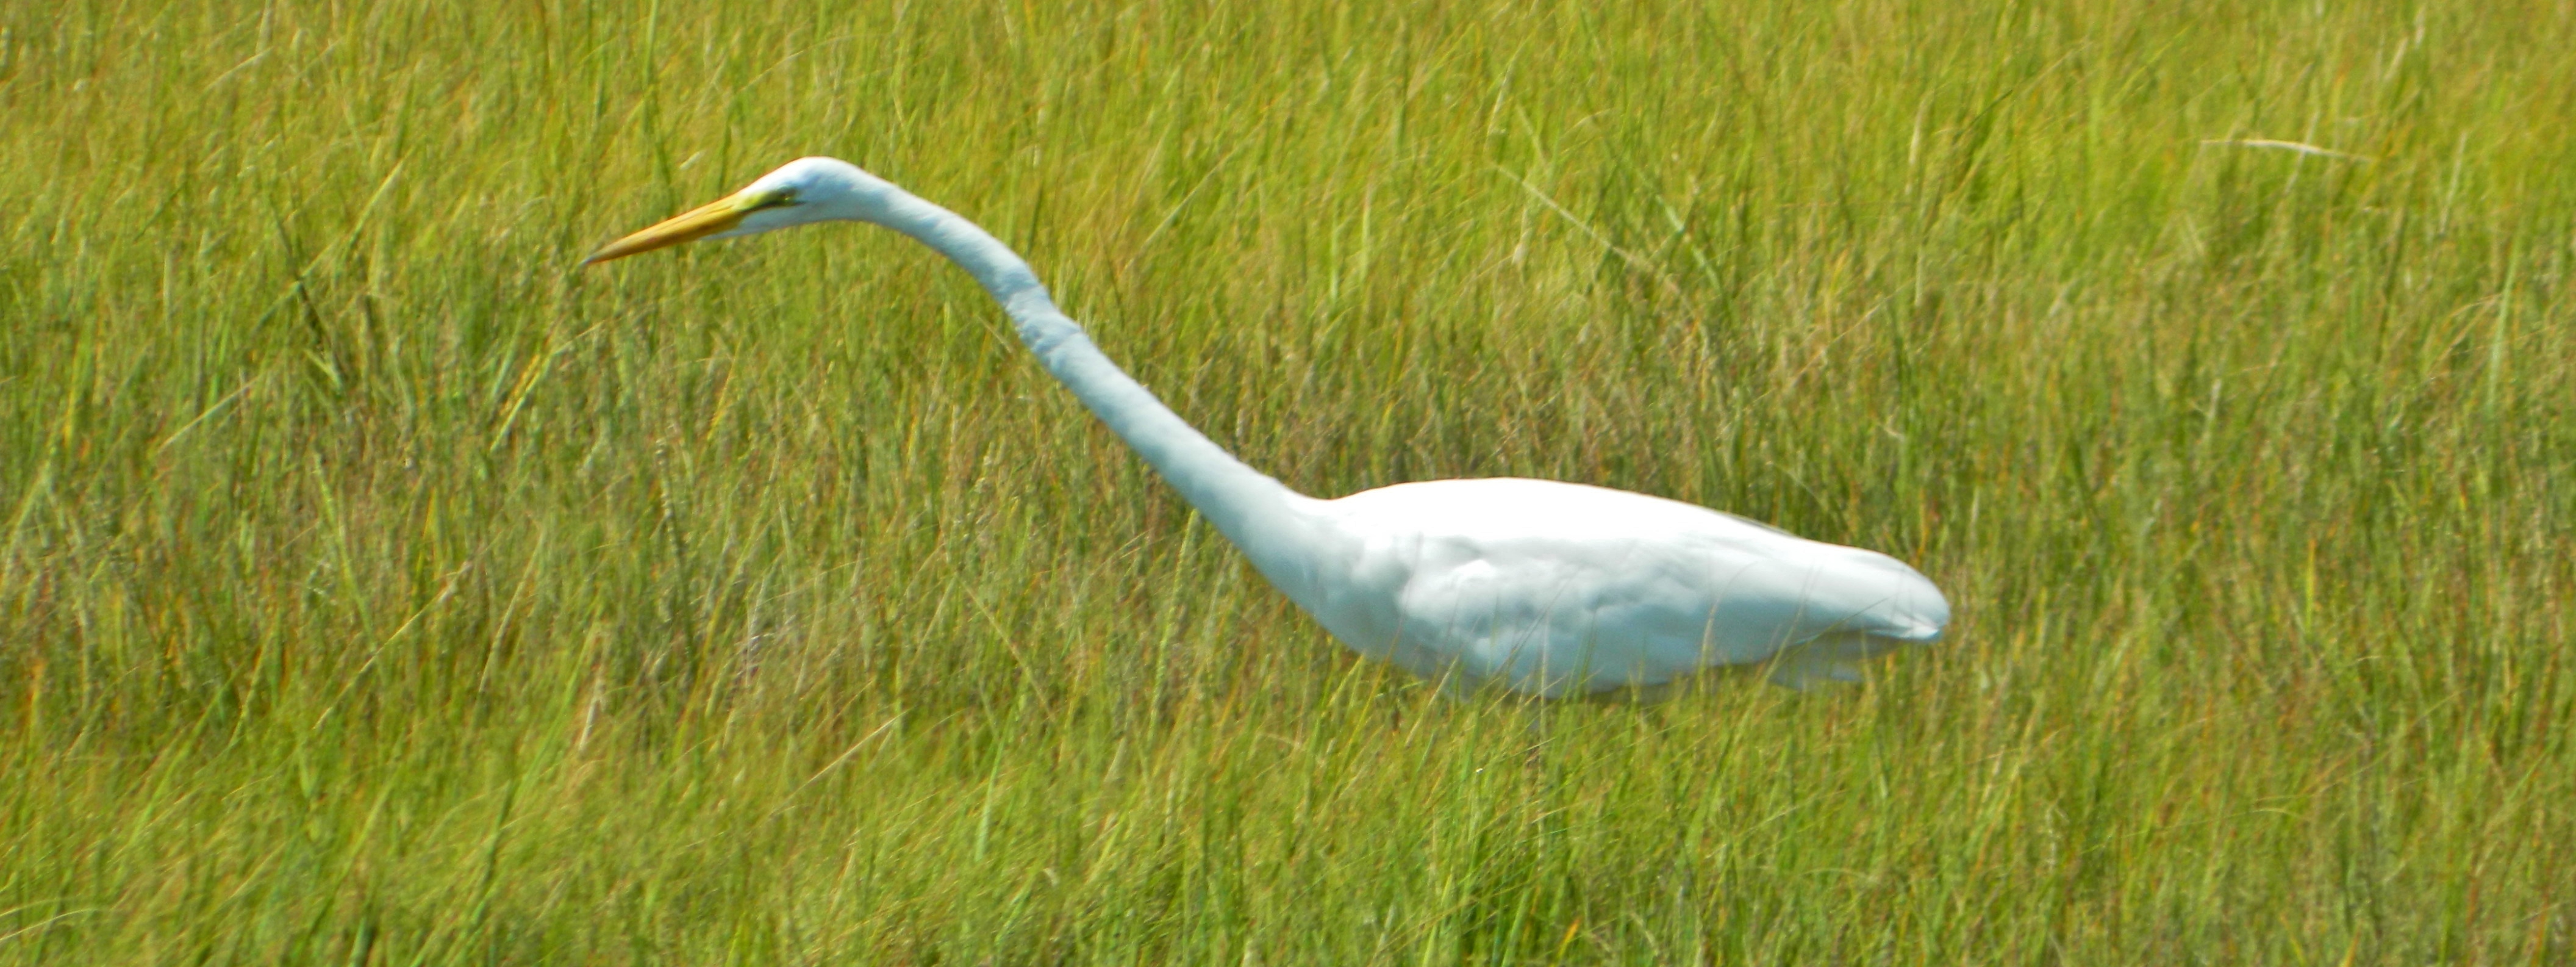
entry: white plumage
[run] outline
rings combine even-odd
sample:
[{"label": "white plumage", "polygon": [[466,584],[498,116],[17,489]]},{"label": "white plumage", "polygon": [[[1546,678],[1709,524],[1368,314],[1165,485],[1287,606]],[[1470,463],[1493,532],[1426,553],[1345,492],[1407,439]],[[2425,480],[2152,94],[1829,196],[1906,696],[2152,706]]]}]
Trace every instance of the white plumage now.
[{"label": "white plumage", "polygon": [[1649,694],[1713,668],[1769,662],[1772,681],[1791,686],[1857,677],[1853,664],[1903,645],[1936,642],[1948,620],[1948,605],[1936,587],[1915,570],[1881,553],[1813,541],[1691,504],[1578,484],[1510,478],[1409,482],[1326,501],[1305,497],[1241,463],[1193,429],[1112,363],[1054,303],[1021,259],[976,225],[843,161],[811,157],[792,162],[728,197],[614,242],[587,260],[597,262],[701,238],[750,234],[820,221],[870,221],[916,238],[963,266],[1000,302],[1038,359],[1247,556],[1273,584],[1351,648],[1467,692],[1487,685],[1548,697],[1637,689]]},{"label": "white plumage", "polygon": [[1326,527],[1361,536],[1360,548],[1340,604],[1309,608],[1334,633],[1360,650],[1428,676],[1452,667],[1464,686],[1493,681],[1533,695],[1669,683],[1714,666],[1768,661],[1788,646],[1828,639],[1773,671],[1782,684],[1801,685],[1815,677],[1849,678],[1846,663],[1906,643],[1936,641],[1948,617],[1946,603],[1931,583],[1902,563],[1875,552],[1805,540],[1779,530],[1685,503],[1584,485],[1525,479],[1483,479],[1395,485],[1317,504]]}]

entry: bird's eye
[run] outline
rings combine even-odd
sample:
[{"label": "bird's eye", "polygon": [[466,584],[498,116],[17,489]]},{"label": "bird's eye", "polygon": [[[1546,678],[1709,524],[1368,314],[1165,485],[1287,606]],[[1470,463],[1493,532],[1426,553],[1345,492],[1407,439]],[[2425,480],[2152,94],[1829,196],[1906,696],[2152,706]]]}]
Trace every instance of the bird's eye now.
[{"label": "bird's eye", "polygon": [[754,211],[788,206],[796,204],[796,194],[793,189],[780,189],[772,192],[751,206],[750,210]]}]

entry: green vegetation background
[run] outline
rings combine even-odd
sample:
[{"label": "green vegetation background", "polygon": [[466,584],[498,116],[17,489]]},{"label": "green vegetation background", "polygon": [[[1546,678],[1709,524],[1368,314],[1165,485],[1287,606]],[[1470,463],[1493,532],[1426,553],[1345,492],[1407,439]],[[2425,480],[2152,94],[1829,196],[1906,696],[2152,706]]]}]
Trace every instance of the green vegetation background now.
[{"label": "green vegetation background", "polygon": [[[0,6],[0,963],[78,963],[2552,963],[2576,957],[2576,676],[2567,662],[2576,578],[2576,9],[2563,2],[1689,4],[444,2],[70,3]],[[1660,707],[1455,702],[1341,650],[1272,591],[1031,363],[966,276],[887,232],[831,227],[573,271],[588,248],[811,152],[845,156],[981,221],[1023,251],[1107,349],[1221,443],[1313,494],[1465,474],[1550,476],[1684,498],[1916,562],[1957,604],[1950,642],[1887,660],[1865,687],[1801,696],[1738,679]],[[2358,158],[2208,142],[2299,140]]]}]

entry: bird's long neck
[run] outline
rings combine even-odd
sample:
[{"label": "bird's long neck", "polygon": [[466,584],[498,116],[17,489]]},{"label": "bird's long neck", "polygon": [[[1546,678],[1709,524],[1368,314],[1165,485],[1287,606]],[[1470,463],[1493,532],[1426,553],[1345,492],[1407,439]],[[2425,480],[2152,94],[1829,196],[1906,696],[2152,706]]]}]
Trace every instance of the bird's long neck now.
[{"label": "bird's long neck", "polygon": [[1076,323],[1060,311],[1025,261],[978,226],[947,209],[897,190],[884,210],[871,219],[921,241],[966,269],[1005,308],[1021,339],[1049,371],[1292,598],[1303,601],[1312,582],[1313,545],[1323,539],[1308,508],[1316,503],[1241,462],[1188,424],[1101,352]]}]

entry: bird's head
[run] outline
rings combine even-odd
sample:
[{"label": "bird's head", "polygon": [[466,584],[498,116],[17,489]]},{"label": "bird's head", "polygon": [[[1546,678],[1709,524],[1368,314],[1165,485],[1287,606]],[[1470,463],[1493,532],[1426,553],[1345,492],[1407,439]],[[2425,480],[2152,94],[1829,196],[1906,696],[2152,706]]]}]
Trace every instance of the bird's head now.
[{"label": "bird's head", "polygon": [[744,236],[822,221],[876,221],[895,193],[891,184],[847,162],[825,157],[805,157],[781,166],[726,197],[668,219],[609,243],[582,261],[587,265],[702,239]]}]

